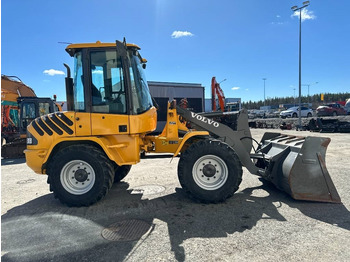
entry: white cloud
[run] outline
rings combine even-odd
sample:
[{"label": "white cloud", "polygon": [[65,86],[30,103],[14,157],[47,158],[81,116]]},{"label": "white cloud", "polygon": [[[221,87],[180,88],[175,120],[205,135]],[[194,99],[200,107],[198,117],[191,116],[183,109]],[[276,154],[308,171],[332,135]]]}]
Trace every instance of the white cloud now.
[{"label": "white cloud", "polygon": [[174,31],[171,36],[173,38],[189,37],[191,37],[195,35],[190,32],[186,31]]},{"label": "white cloud", "polygon": [[239,87],[233,87],[230,89],[235,90],[239,90],[241,88]]},{"label": "white cloud", "polygon": [[[309,20],[313,20],[317,18],[314,14],[313,11],[310,11],[306,8],[301,10],[301,19],[302,21]],[[298,19],[300,15],[300,11],[298,11],[294,12],[291,16],[292,18],[294,17],[298,17]]]},{"label": "white cloud", "polygon": [[66,74],[62,71],[53,69],[48,69],[50,70],[44,70],[43,73],[47,75],[53,76],[58,75],[64,75]]},{"label": "white cloud", "polygon": [[283,25],[285,23],[281,22],[271,22],[272,25]]}]

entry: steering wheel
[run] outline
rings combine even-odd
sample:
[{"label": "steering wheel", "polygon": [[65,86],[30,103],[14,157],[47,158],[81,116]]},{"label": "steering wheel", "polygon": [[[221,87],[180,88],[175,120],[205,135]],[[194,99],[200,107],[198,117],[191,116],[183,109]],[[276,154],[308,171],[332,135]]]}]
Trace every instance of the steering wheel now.
[{"label": "steering wheel", "polygon": [[112,102],[119,102],[121,101],[120,98],[122,94],[125,94],[123,90],[120,89],[119,91],[112,91],[111,93],[112,95],[117,94],[117,97],[116,98],[108,97],[104,98]]}]

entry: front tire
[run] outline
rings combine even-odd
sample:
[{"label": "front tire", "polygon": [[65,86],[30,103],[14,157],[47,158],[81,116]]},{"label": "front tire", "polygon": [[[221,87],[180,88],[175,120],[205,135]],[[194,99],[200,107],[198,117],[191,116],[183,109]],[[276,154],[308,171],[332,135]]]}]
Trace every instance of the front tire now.
[{"label": "front tire", "polygon": [[191,145],[181,156],[178,166],[178,175],[181,186],[189,195],[205,203],[213,203],[222,202],[233,195],[237,191],[242,179],[242,166],[234,150],[226,144],[216,140],[209,140],[207,139]]},{"label": "front tire", "polygon": [[114,173],[115,173],[114,179],[114,183],[118,183],[119,182],[124,178],[125,178],[130,171],[132,166],[133,165],[126,165],[120,166],[116,164],[115,165],[115,169]]},{"label": "front tire", "polygon": [[297,118],[297,114],[295,113],[293,113],[292,118]]},{"label": "front tire", "polygon": [[50,191],[54,192],[54,197],[59,199],[63,203],[69,206],[88,206],[93,204],[102,199],[108,192],[112,185],[114,177],[113,166],[111,162],[102,151],[91,145],[72,145],[61,150],[52,158],[47,168],[48,182],[50,185]]}]

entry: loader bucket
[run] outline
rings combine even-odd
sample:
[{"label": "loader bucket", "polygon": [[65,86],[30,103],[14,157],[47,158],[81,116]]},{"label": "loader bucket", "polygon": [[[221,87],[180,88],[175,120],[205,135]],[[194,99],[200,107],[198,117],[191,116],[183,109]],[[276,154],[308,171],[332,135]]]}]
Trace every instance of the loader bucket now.
[{"label": "loader bucket", "polygon": [[263,159],[258,160],[259,166],[265,168],[264,178],[272,182],[277,188],[290,194],[294,199],[301,200],[315,201],[324,202],[341,203],[341,200],[326,167],[325,160],[325,155],[327,147],[330,142],[330,138],[318,137],[303,137],[279,134],[280,133],[265,133],[262,139],[259,152],[265,153]]}]

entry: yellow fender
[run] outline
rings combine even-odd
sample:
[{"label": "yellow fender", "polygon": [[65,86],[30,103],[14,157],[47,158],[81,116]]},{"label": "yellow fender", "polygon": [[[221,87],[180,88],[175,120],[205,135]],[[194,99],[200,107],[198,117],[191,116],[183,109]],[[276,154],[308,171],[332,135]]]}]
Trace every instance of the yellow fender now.
[{"label": "yellow fender", "polygon": [[195,136],[208,136],[209,134],[209,132],[205,131],[188,131],[190,132],[186,133],[177,149],[174,153],[174,156],[172,157],[176,157],[179,153],[183,147],[186,142],[186,141]]},{"label": "yellow fender", "polygon": [[138,163],[140,161],[139,136],[127,135],[123,136],[119,135],[120,136],[115,136],[95,137],[91,136],[87,137],[69,137],[54,139],[54,144],[53,142],[47,150],[42,148],[38,149],[32,146],[28,146],[25,152],[27,160],[27,164],[38,174],[45,174],[46,172],[44,165],[48,160],[53,151],[56,146],[62,143],[89,141],[99,145],[106,154],[108,158],[115,162],[119,165],[130,165]]}]

